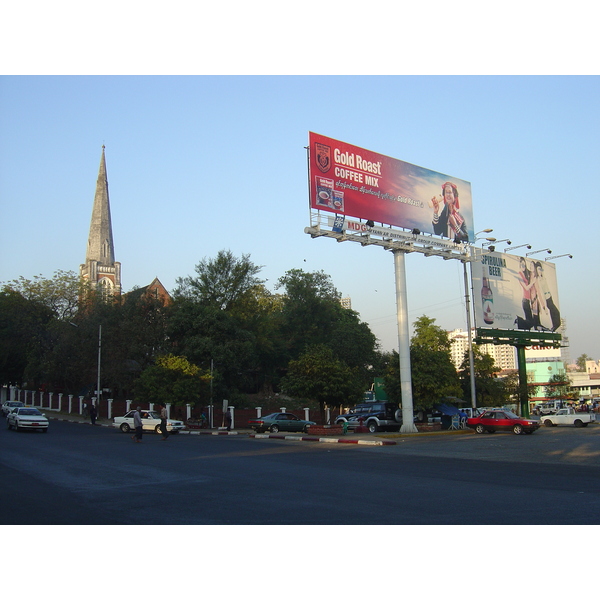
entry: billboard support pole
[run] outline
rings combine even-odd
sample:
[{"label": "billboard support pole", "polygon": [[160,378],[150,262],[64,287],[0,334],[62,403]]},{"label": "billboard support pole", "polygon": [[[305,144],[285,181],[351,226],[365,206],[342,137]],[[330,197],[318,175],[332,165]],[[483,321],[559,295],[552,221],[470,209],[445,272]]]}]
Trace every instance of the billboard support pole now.
[{"label": "billboard support pole", "polygon": [[476,407],[476,390],[474,364],[473,345],[472,332],[471,319],[470,296],[469,285],[466,261],[463,261],[464,281],[465,292],[466,312],[467,321],[468,343],[469,362],[470,382],[471,405],[474,410]]},{"label": "billboard support pole", "polygon": [[402,409],[402,420],[401,433],[417,433],[418,431],[414,423],[410,351],[406,281],[405,258],[406,250],[393,250],[395,271],[397,314],[399,350],[400,381]]}]

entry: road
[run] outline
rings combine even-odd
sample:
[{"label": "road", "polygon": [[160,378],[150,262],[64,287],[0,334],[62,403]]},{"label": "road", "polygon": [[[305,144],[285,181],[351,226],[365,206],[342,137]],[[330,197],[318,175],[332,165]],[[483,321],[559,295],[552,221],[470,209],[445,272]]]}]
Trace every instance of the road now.
[{"label": "road", "polygon": [[109,428],[51,420],[48,434],[8,431],[0,420],[0,500],[2,524],[134,524],[259,525],[334,524],[389,525],[598,524],[600,520],[600,424],[583,429],[543,428],[532,435],[495,434],[421,435],[398,437],[394,446],[365,446],[252,438],[245,435],[231,436],[173,435],[164,443],[156,434],[145,434],[143,444],[134,444],[129,436]]}]

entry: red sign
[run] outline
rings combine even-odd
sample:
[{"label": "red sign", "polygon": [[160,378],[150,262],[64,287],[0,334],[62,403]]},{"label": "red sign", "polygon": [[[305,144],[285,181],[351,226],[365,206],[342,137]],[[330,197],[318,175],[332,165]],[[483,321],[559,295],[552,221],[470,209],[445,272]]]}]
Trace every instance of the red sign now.
[{"label": "red sign", "polygon": [[310,132],[309,145],[310,204],[313,209],[328,211],[384,224],[438,235],[462,241],[474,240],[472,211],[471,184],[465,181]]}]

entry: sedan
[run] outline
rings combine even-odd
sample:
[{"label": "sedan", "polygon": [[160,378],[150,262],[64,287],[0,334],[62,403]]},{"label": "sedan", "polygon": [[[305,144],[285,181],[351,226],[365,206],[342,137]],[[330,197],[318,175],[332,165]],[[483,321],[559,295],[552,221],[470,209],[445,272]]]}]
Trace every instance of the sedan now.
[{"label": "sedan", "polygon": [[7,401],[2,404],[2,415],[6,417],[10,411],[11,412],[14,408],[20,407],[24,407],[24,403],[19,401]]},{"label": "sedan", "polygon": [[[143,431],[154,431],[161,434],[160,426],[161,420],[159,414],[153,411],[141,410],[141,414]],[[118,417],[114,417],[113,422],[113,426],[120,429],[122,432],[127,433],[135,429],[133,422],[135,410],[131,410],[124,416]],[[167,419],[167,431],[171,433],[176,433],[186,427],[182,421]]]},{"label": "sedan", "polygon": [[468,419],[466,425],[480,434],[486,432],[493,433],[497,431],[511,431],[516,435],[524,433],[531,434],[541,426],[539,421],[522,418],[508,410],[489,410],[476,417]]},{"label": "sedan", "polygon": [[29,429],[32,430],[38,430],[47,433],[49,422],[45,415],[40,412],[37,408],[31,407],[16,407],[7,416],[7,423],[8,429],[12,429],[14,427],[16,431]]},{"label": "sedan", "polygon": [[295,432],[307,432],[309,426],[317,424],[314,422],[300,419],[291,413],[273,413],[269,415],[248,421],[249,425],[257,432],[260,433],[268,430],[275,434],[280,431]]}]

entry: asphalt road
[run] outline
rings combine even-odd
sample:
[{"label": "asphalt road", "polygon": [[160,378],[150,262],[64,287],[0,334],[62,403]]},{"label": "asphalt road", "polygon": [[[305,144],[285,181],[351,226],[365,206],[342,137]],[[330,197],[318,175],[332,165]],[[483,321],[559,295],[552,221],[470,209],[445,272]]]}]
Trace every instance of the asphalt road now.
[{"label": "asphalt road", "polygon": [[419,525],[432,524],[515,525],[600,523],[600,424],[583,429],[543,428],[532,435],[495,434],[417,435],[395,438],[395,446],[366,446],[251,438],[247,436],[207,436],[173,435],[164,443],[157,434],[145,434],[143,444],[134,444],[129,436],[109,428],[51,420],[48,434],[8,431],[0,419],[0,524],[186,524],[209,525],[304,524]]}]

